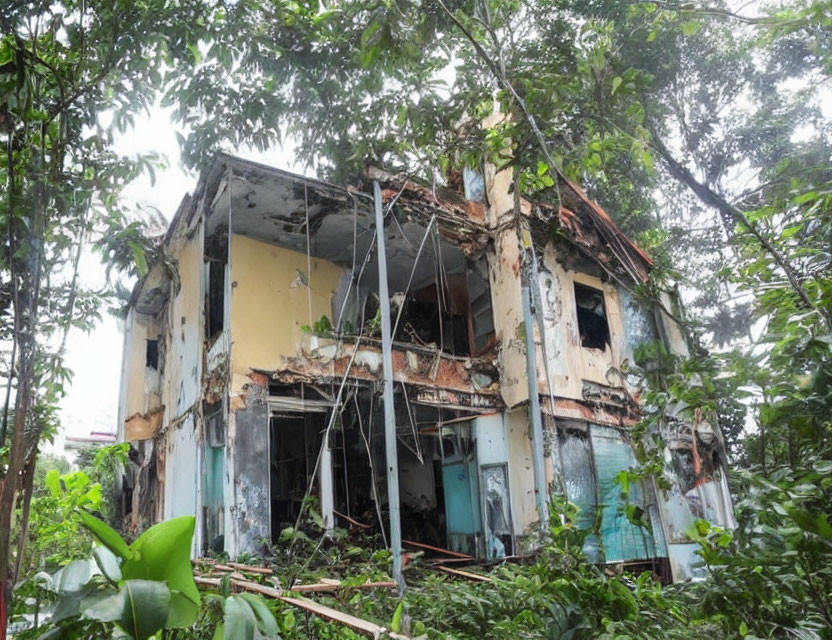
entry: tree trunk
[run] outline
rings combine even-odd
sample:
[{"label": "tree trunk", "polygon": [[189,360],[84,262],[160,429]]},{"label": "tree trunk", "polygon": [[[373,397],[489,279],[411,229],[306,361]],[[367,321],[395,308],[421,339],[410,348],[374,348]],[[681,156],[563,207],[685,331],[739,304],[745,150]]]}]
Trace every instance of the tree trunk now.
[{"label": "tree trunk", "polygon": [[[31,391],[32,368],[27,350],[21,343],[20,354],[20,372],[18,392],[15,405],[15,414],[9,458],[9,463],[6,474],[0,481],[0,581],[14,580],[10,570],[11,525],[15,499],[23,468],[24,446],[24,430],[29,411]],[[7,612],[11,595],[10,590],[6,590],[4,606]],[[6,640],[6,631],[4,626],[0,631],[0,640]]]},{"label": "tree trunk", "polygon": [[17,553],[13,575],[13,579],[16,583],[19,577],[28,537],[28,528],[31,502],[33,491],[34,474],[38,450],[36,445],[23,473],[22,488],[24,495],[17,548]]}]

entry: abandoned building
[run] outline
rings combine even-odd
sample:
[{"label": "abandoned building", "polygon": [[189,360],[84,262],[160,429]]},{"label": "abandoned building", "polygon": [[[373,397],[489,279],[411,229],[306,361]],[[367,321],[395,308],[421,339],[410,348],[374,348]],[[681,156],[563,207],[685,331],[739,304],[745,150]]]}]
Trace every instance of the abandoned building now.
[{"label": "abandoned building", "polygon": [[[646,305],[634,292],[650,273],[651,261],[576,184],[560,180],[560,208],[513,194],[511,170],[464,171],[460,189],[428,187],[379,171],[367,172],[379,190],[346,188],[220,154],[191,195],[184,198],[164,239],[164,255],[135,287],[127,310],[119,416],[119,438],[131,443],[131,470],[125,482],[127,520],[136,530],[172,516],[197,515],[194,555],[213,550],[256,552],[296,520],[306,495],[312,495],[325,528],[365,522],[386,533],[391,506],[400,508],[402,538],[487,558],[520,555],[533,550],[546,523],[549,495],[563,491],[580,509],[579,525],[589,531],[584,548],[594,562],[648,568],[670,581],[694,576],[698,559],[685,533],[698,517],[726,527],[734,526],[722,440],[712,418],[669,419],[661,430],[666,482],[630,482],[626,496],[616,477],[637,464],[631,429],[640,419],[639,385],[632,368],[640,348],[653,344],[682,357],[689,351],[685,335],[672,316],[676,301],[665,293],[660,304]],[[391,314],[392,370],[399,498],[397,506],[388,501],[383,404],[383,352],[376,206],[381,207]]]}]

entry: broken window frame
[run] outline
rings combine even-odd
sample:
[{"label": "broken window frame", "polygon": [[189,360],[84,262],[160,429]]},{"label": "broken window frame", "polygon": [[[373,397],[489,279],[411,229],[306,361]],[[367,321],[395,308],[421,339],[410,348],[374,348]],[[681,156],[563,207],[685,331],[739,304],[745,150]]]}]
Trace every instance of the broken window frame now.
[{"label": "broken window frame", "polygon": [[225,446],[225,424],[223,404],[221,401],[213,405],[206,404],[204,411],[204,419],[206,439],[209,446],[215,448],[221,448]]},{"label": "broken window frame", "polygon": [[[492,349],[496,342],[496,332],[494,326],[490,282],[485,279],[486,289],[475,299],[484,301],[475,312],[470,295],[470,288],[467,274],[455,274],[453,282],[441,285],[444,291],[440,291],[438,283],[434,282],[408,294],[405,300],[399,329],[400,341],[411,344],[435,344],[441,352],[457,357],[478,357]],[[424,310],[429,306],[434,317],[431,322],[436,326],[424,326],[420,336],[420,327],[412,325],[409,319],[413,319],[418,310]],[[368,295],[366,303],[372,310],[373,301]],[[365,310],[365,317],[370,317],[370,313]],[[442,329],[437,325],[442,322]]]},{"label": "broken window frame", "polygon": [[[482,521],[486,558],[493,559],[503,557],[514,552],[515,546],[511,494],[511,484],[507,462],[491,463],[479,465]],[[505,520],[505,530],[501,532],[495,532],[491,516],[490,504],[488,492],[489,484],[489,472],[499,469],[502,473],[503,483],[501,495],[504,501],[502,514]],[[498,550],[492,555],[491,538],[498,539],[503,546],[501,554]]]},{"label": "broken window frame", "polygon": [[[611,345],[611,336],[606,297],[603,290],[575,281],[574,288],[575,311],[580,343],[583,348],[598,349],[602,351],[606,351],[607,346]],[[580,305],[579,299],[587,296],[597,296],[601,305],[601,315]],[[586,326],[593,320],[603,325],[593,328]],[[599,316],[600,320],[593,318],[593,316]]]}]

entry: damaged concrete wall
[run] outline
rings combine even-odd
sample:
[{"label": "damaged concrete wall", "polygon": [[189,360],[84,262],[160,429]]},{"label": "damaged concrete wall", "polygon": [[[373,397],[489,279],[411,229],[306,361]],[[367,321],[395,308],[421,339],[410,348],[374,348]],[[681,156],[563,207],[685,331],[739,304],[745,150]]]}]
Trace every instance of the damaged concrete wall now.
[{"label": "damaged concrete wall", "polygon": [[[671,353],[684,357],[688,357],[690,353],[687,340],[679,324],[663,310],[657,308],[657,315],[661,323],[661,328]],[[660,295],[661,302],[665,309],[675,313],[677,306],[674,298],[670,293],[663,291]]]},{"label": "damaged concrete wall", "polygon": [[244,552],[257,551],[259,539],[270,537],[270,463],[268,389],[266,381],[262,379],[263,385],[250,381],[233,401],[227,437],[227,455],[233,462],[233,469],[230,474],[232,481],[228,503],[226,523],[226,549],[232,556]]},{"label": "damaged concrete wall", "polygon": [[199,466],[198,437],[195,418],[191,415],[187,415],[184,420],[168,429],[163,436],[166,448],[166,462],[164,472],[164,519],[197,514],[197,489],[199,474]]},{"label": "damaged concrete wall", "polygon": [[635,353],[639,347],[659,340],[659,335],[656,328],[654,315],[651,309],[622,287],[618,287],[621,311],[626,340],[622,344],[622,357],[631,364],[635,364]]},{"label": "damaged concrete wall", "polygon": [[522,547],[524,542],[518,538],[529,533],[529,528],[538,522],[538,513],[535,493],[534,474],[531,439],[529,433],[529,421],[527,408],[521,407],[506,412],[507,441],[508,447],[508,465],[511,482],[510,488],[513,514],[514,518],[514,532],[518,539],[518,545]]},{"label": "damaged concrete wall", "polygon": [[[239,235],[233,233],[231,245],[232,302],[231,307],[232,373],[247,375],[251,367],[269,370],[279,369],[284,356],[298,356],[299,345],[308,345],[309,335],[302,332],[301,327],[315,322],[323,315],[332,318],[331,299],[344,270],[330,262],[316,258],[311,259],[311,275],[307,273],[307,255]],[[308,292],[304,279],[311,284],[311,323],[309,315]]]},{"label": "damaged concrete wall", "polygon": [[198,221],[179,214],[166,240],[165,261],[155,264],[148,276],[134,292],[126,319],[119,415],[125,440],[135,443],[130,459],[136,464],[131,474],[134,479],[132,513],[129,525],[136,534],[158,520],[183,515],[197,515],[199,498],[198,479],[200,429],[198,408],[202,357],[202,232]]},{"label": "damaged concrete wall", "polygon": [[494,253],[488,252],[495,334],[499,346],[498,361],[500,372],[500,393],[507,407],[513,407],[528,400],[528,387],[526,370],[525,335],[521,301],[521,285],[520,276],[522,261],[516,233],[512,226],[499,233],[495,239]]},{"label": "damaged concrete wall", "polygon": [[122,403],[120,407],[120,423],[125,439],[130,441],[151,438],[157,433],[163,422],[164,401],[161,391],[161,382],[159,371],[146,366],[147,348],[147,340],[158,340],[160,332],[158,320],[152,316],[140,313],[131,308],[127,317],[122,369]]},{"label": "damaged concrete wall", "polygon": [[[621,373],[623,346],[626,341],[617,289],[612,285],[602,282],[598,277],[566,269],[560,264],[554,245],[548,244],[543,256],[543,266],[539,275],[547,351],[554,392],[558,397],[584,400],[584,381],[611,387],[623,387],[625,382]],[[576,312],[575,287],[576,282],[603,292],[606,317],[608,323],[610,342],[604,350],[582,347]],[[547,392],[541,351],[538,351],[538,368],[542,394]]]},{"label": "damaged concrete wall", "polygon": [[202,310],[202,274],[203,266],[202,228],[201,224],[189,229],[183,229],[174,234],[170,241],[168,253],[175,265],[177,276],[171,284],[172,290],[167,310],[166,336],[165,343],[166,355],[163,373],[162,394],[165,407],[165,425],[181,418],[187,411],[194,411],[200,395],[202,356],[203,315]]}]

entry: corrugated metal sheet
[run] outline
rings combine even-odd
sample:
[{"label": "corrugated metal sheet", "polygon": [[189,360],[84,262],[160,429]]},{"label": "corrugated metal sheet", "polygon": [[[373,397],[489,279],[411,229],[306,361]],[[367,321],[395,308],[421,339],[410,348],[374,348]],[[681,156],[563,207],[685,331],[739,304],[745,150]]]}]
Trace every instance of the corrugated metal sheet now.
[{"label": "corrugated metal sheet", "polygon": [[597,478],[599,505],[601,509],[600,532],[603,544],[605,562],[617,562],[666,556],[666,549],[660,548],[651,532],[645,527],[635,524],[629,520],[624,509],[628,501],[644,508],[643,488],[637,484],[631,484],[629,495],[626,501],[622,493],[622,486],[616,482],[616,476],[622,471],[638,465],[631,447],[625,442],[617,429],[592,425],[591,430],[592,445]]}]

